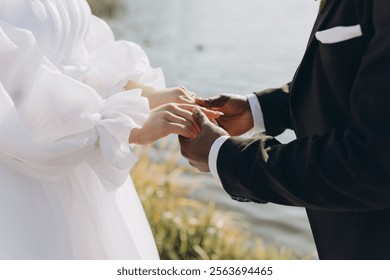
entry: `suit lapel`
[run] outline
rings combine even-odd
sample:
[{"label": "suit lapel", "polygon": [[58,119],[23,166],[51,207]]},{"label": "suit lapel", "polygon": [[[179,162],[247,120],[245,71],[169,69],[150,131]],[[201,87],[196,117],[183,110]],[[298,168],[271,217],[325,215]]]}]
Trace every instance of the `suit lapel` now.
[{"label": "suit lapel", "polygon": [[321,1],[319,10],[319,14],[313,27],[313,29],[308,42],[307,49],[309,49],[312,44],[315,37],[315,34],[321,27],[327,19],[330,14],[335,10],[338,4],[338,0],[330,0],[326,1]]},{"label": "suit lapel", "polygon": [[307,60],[313,48],[315,40],[315,34],[321,27],[326,21],[334,10],[337,8],[338,2],[340,0],[328,0],[325,5],[321,13],[318,15],[309,38],[305,53],[301,62],[294,76],[293,80],[293,84],[299,74],[299,71],[301,67]]},{"label": "suit lapel", "polygon": [[334,12],[337,7],[339,3],[339,0],[328,0],[322,10],[317,17],[313,27],[311,35],[310,35],[306,50],[301,62],[296,71],[292,81],[291,86],[290,105],[293,106],[295,101],[298,101],[297,97],[299,96],[299,91],[294,90],[294,86],[298,84],[301,76],[303,73],[302,69],[305,69],[305,65],[308,63],[312,63],[312,53],[315,49],[316,43],[315,34],[323,25],[328,20],[330,15]]}]

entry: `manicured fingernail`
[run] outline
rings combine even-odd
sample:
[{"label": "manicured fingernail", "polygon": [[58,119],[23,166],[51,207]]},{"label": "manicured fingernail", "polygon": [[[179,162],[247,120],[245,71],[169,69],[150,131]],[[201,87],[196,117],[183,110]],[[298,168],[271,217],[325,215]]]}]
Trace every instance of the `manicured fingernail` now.
[{"label": "manicured fingernail", "polygon": [[207,112],[214,115],[220,117],[218,116],[222,116],[225,114],[223,112],[219,111],[207,110]]}]

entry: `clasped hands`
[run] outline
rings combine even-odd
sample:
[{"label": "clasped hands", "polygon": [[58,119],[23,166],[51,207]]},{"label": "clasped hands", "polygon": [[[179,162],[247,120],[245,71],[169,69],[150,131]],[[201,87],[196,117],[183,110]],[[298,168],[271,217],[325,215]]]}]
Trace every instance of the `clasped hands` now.
[{"label": "clasped hands", "polygon": [[[182,155],[188,160],[191,165],[201,171],[206,172],[210,172],[208,161],[210,150],[215,140],[222,136],[238,136],[250,130],[254,125],[253,119],[249,103],[247,97],[236,95],[221,95],[214,97],[205,99],[195,98],[196,104],[202,107],[194,107],[192,112],[194,121],[200,129],[198,134],[194,138],[189,138],[179,135],[179,141]],[[202,108],[224,113],[215,120],[211,119],[204,113]]]},{"label": "clasped hands", "polygon": [[[192,113],[193,109],[197,106],[195,102],[195,94],[183,87],[177,87],[162,89],[156,89],[132,82],[126,89],[137,88],[142,88],[142,95],[148,99],[151,110],[151,114],[141,128],[135,128],[131,130],[129,137],[129,143],[143,145],[152,143],[171,134],[176,134],[189,139],[195,138],[200,131],[200,127],[194,119]],[[219,117],[223,113],[202,107],[201,111],[209,118],[213,120]]]},{"label": "clasped hands", "polygon": [[222,136],[238,136],[250,130],[253,126],[253,119],[249,103],[246,97],[237,95],[220,95],[215,97],[203,99],[198,97],[192,92],[183,87],[177,87],[158,90],[135,82],[130,81],[125,89],[138,88],[142,88],[142,96],[148,98],[151,109],[151,114],[142,128],[134,128],[131,132],[129,138],[129,143],[140,144],[148,144],[173,133],[179,135],[179,141],[182,155],[188,160],[190,164],[201,171],[209,172],[208,157],[211,147],[215,140]]}]

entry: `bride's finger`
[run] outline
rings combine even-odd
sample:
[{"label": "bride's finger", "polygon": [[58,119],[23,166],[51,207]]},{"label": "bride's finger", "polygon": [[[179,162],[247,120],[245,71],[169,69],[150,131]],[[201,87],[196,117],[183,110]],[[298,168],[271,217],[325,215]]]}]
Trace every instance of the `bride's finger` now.
[{"label": "bride's finger", "polygon": [[[199,107],[204,114],[209,118],[213,118],[214,119],[219,117],[223,115],[224,115],[223,112],[216,111],[208,109],[203,107]],[[198,106],[194,105],[186,104],[178,104],[179,107],[190,112],[192,112],[193,108]]]},{"label": "bride's finger", "polygon": [[214,119],[210,119],[210,120],[214,125],[219,126],[218,122]]},{"label": "bride's finger", "polygon": [[200,129],[194,121],[193,118],[192,114],[190,114],[186,111],[182,111],[178,110],[174,112],[168,112],[170,113],[166,115],[166,120],[171,123],[174,123],[179,124],[185,126],[189,130],[196,136],[200,130]]},{"label": "bride's finger", "polygon": [[186,126],[182,124],[172,122],[168,122],[170,123],[167,123],[167,130],[170,134],[172,133],[191,139],[196,137],[198,135],[193,132]]},{"label": "bride's finger", "polygon": [[[166,114],[168,120],[172,122],[176,122],[185,125],[190,128],[190,129],[196,133],[198,133],[200,130],[199,126],[196,123],[193,118],[192,111],[187,110],[189,109],[184,109],[180,106],[176,104],[166,104],[163,109],[169,114]],[[178,117],[182,118],[182,120],[175,118],[175,116]],[[193,108],[195,106],[186,106],[189,108]]]}]

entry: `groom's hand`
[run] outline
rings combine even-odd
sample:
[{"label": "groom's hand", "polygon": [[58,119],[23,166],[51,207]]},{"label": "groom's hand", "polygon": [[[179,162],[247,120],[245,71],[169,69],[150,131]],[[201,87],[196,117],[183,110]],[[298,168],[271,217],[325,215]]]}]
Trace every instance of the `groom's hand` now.
[{"label": "groom's hand", "polygon": [[212,123],[207,117],[199,108],[195,107],[193,110],[193,117],[195,121],[200,127],[200,132],[195,138],[191,139],[186,138],[182,136],[179,136],[179,141],[182,155],[187,159],[192,166],[203,172],[209,172],[208,158],[211,147],[215,140],[221,136],[228,135],[226,131]]},{"label": "groom's hand", "polygon": [[235,136],[241,135],[251,129],[254,125],[253,117],[252,114],[248,99],[247,97],[239,95],[222,95],[218,96],[204,99],[200,98],[195,98],[195,102],[199,105],[213,110],[222,112],[225,114],[217,119],[218,124],[227,131],[230,135]]}]

